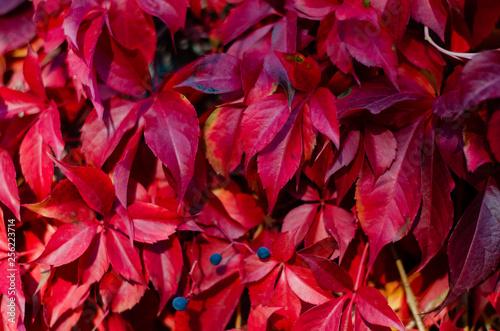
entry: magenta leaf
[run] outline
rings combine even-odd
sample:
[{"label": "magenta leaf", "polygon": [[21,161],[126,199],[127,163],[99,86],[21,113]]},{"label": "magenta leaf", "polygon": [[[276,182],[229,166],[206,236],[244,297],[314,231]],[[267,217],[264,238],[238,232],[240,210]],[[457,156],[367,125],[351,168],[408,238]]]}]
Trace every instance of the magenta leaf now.
[{"label": "magenta leaf", "polygon": [[232,55],[226,54],[211,54],[204,57],[195,62],[192,66],[192,73],[186,80],[176,86],[189,86],[204,93],[215,94],[233,92],[242,89],[242,83],[240,69],[240,60]]},{"label": "magenta leaf", "polygon": [[144,135],[146,142],[153,152],[172,173],[176,181],[177,185],[178,199],[182,200],[194,172],[194,162],[198,144],[199,128],[195,109],[184,96],[175,92],[165,91],[160,93],[151,107],[144,116],[146,123]]},{"label": "magenta leaf", "polygon": [[145,0],[139,0],[138,2],[140,7],[147,13],[151,15],[156,16],[162,20],[168,27],[172,35],[180,29],[184,27],[186,16],[187,9],[189,6],[189,0],[163,0],[159,1]]},{"label": "magenta leaf", "polygon": [[55,233],[51,237],[45,248],[45,249],[41,256],[31,263],[44,263],[52,265],[56,267],[70,263],[82,255],[87,249],[91,243],[92,239],[97,231],[98,226],[95,222],[86,221],[66,224],[57,229]]},{"label": "magenta leaf", "polygon": [[368,123],[365,124],[364,139],[366,154],[373,172],[376,178],[382,175],[391,165],[396,157],[397,142],[393,134],[389,129]]},{"label": "magenta leaf", "polygon": [[375,288],[368,286],[361,286],[356,292],[357,296],[356,303],[356,307],[363,320],[369,325],[367,326],[373,325],[384,326],[396,329],[402,331],[406,329],[396,314],[387,303],[387,301],[383,295]]},{"label": "magenta leaf", "polygon": [[38,113],[43,110],[46,106],[44,102],[40,99],[34,96],[18,91],[7,88],[2,86],[0,89],[0,119],[6,118],[10,118],[19,114],[25,115]]},{"label": "magenta leaf", "polygon": [[38,60],[38,55],[28,43],[28,52],[25,59],[23,66],[23,71],[24,77],[29,86],[32,93],[44,101],[47,98],[44,85],[42,80],[41,69]]},{"label": "magenta leaf", "polygon": [[500,110],[498,107],[491,115],[487,124],[487,138],[491,152],[497,161],[500,161],[500,131],[496,129],[500,123]]},{"label": "magenta leaf", "polygon": [[435,32],[437,33],[440,38],[444,41],[445,37],[445,32],[447,17],[447,13],[441,1],[439,0],[411,0],[412,18],[416,21],[421,23],[427,26]]},{"label": "magenta leaf", "polygon": [[314,304],[321,304],[326,302],[333,298],[330,292],[319,286],[314,275],[313,274],[310,269],[292,265],[286,265],[284,268],[284,273],[289,287],[300,299],[306,302]]},{"label": "magenta leaf", "polygon": [[339,147],[340,141],[339,125],[337,119],[337,110],[335,106],[335,98],[331,92],[328,89],[320,87],[315,90],[309,101],[310,112],[312,125],[319,131],[327,136],[333,143],[337,147]]},{"label": "magenta leaf", "polygon": [[113,185],[109,176],[99,169],[90,167],[76,166],[69,166],[52,158],[53,162],[59,167],[69,180],[73,182],[77,188],[84,201],[94,210],[103,215],[107,215],[111,210],[113,203],[115,194]]},{"label": "magenta leaf", "polygon": [[91,284],[95,282],[100,281],[108,269],[110,263],[106,252],[105,235],[103,230],[95,235],[89,247],[81,257],[78,262],[78,279],[80,284]]},{"label": "magenta leaf", "polygon": [[61,158],[65,147],[65,143],[63,140],[61,130],[61,124],[60,115],[57,107],[53,100],[50,104],[40,115],[38,124],[41,135],[45,143],[51,147],[57,159]]},{"label": "magenta leaf", "polygon": [[489,178],[486,183],[484,189],[469,206],[461,217],[449,239],[448,250],[448,255],[450,270],[450,290],[447,297],[441,306],[444,307],[449,304],[464,292],[469,290],[487,277],[497,266],[500,259],[500,208],[498,202],[500,198],[500,192],[498,185],[494,179]]}]

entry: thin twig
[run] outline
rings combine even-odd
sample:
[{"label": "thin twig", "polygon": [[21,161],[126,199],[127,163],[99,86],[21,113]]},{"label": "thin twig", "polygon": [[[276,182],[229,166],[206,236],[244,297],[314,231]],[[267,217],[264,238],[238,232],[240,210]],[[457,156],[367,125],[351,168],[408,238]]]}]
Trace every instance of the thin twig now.
[{"label": "thin twig", "polygon": [[398,271],[402,282],[407,304],[411,311],[415,322],[419,331],[425,331],[425,327],[422,321],[420,314],[419,314],[417,302],[412,290],[409,282],[402,262],[397,253],[393,244],[391,244],[390,247],[395,260]]},{"label": "thin twig", "polygon": [[426,41],[427,41],[438,50],[442,53],[447,55],[458,60],[470,59],[474,56],[478,54],[479,53],[462,53],[449,51],[443,48],[436,44],[432,38],[430,37],[429,30],[427,26],[425,26],[424,29],[424,36]]}]

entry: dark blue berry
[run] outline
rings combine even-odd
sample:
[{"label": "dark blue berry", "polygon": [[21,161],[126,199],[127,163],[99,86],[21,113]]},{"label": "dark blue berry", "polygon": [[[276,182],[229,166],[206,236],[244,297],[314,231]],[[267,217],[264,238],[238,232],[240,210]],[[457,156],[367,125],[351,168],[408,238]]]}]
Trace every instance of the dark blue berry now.
[{"label": "dark blue berry", "polygon": [[177,297],[173,300],[173,304],[172,302],[174,309],[176,309],[178,311],[183,311],[187,307],[188,301],[183,297]]},{"label": "dark blue berry", "polygon": [[216,266],[219,265],[222,260],[222,258],[221,254],[217,253],[216,253],[212,255],[211,254],[210,261],[211,264]]},{"label": "dark blue berry", "polygon": [[260,259],[266,259],[270,257],[270,251],[265,247],[261,247],[257,250],[257,254]]}]

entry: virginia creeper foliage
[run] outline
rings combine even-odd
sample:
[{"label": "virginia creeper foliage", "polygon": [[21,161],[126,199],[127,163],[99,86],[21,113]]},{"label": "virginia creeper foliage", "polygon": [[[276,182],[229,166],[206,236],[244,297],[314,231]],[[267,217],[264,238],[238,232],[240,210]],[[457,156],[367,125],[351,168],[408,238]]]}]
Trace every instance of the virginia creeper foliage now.
[{"label": "virginia creeper foliage", "polygon": [[0,9],[0,317],[2,330],[235,330],[490,330],[500,330],[500,1],[482,0],[3,0]]}]

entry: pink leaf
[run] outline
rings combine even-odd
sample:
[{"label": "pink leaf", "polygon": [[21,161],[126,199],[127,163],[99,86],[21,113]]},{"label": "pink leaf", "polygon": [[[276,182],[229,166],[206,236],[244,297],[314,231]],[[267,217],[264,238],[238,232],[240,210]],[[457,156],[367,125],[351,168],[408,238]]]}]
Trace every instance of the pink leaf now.
[{"label": "pink leaf", "polygon": [[316,204],[304,204],[295,208],[288,212],[283,221],[282,228],[282,232],[289,232],[293,234],[295,247],[301,243],[309,229],[314,220],[318,210],[319,204],[315,203]]},{"label": "pink leaf", "polygon": [[57,160],[53,159],[54,163],[59,167],[69,180],[73,182],[77,188],[84,201],[94,210],[103,215],[107,215],[111,209],[114,199],[114,188],[109,176],[102,171],[98,169],[90,167],[74,166],[70,166],[62,163]]},{"label": "pink leaf", "polygon": [[76,187],[69,180],[65,179],[58,183],[50,195],[44,200],[35,204],[24,204],[23,206],[40,215],[45,217],[54,218],[65,223],[72,223],[76,222],[89,221],[95,219],[95,214],[82,199]]},{"label": "pink leaf", "polygon": [[325,289],[334,292],[349,292],[353,290],[354,284],[351,277],[347,271],[337,264],[325,258],[316,255],[308,254],[301,254],[300,256],[306,261],[320,286]]},{"label": "pink leaf", "polygon": [[37,122],[29,129],[20,146],[19,154],[21,169],[25,179],[30,187],[36,195],[39,201],[45,199],[51,190],[54,172],[54,167],[49,155],[49,147],[42,139],[40,132],[39,123]]},{"label": "pink leaf", "polygon": [[177,85],[178,87],[187,86],[191,87],[204,93],[217,94],[232,92],[242,89],[242,83],[240,69],[240,60],[232,55],[223,53],[221,54],[213,54],[207,55],[196,61],[192,68],[192,74],[184,81],[180,84]]},{"label": "pink leaf", "polygon": [[448,249],[448,255],[450,270],[450,290],[447,297],[441,306],[444,307],[448,305],[460,295],[473,287],[486,278],[498,265],[500,257],[500,207],[498,203],[500,196],[500,192],[498,185],[494,179],[489,178],[484,189],[469,206],[465,211],[456,226],[449,240]]},{"label": "pink leaf", "polygon": [[355,222],[354,215],[342,208],[328,204],[324,204],[323,214],[324,222],[326,229],[330,232],[337,242],[339,247],[340,255],[340,259],[341,261],[347,249],[349,244],[352,240],[354,238],[357,227]]},{"label": "pink leaf", "polygon": [[370,256],[369,265],[372,265],[381,248],[387,244],[398,240],[408,233],[419,209],[421,200],[420,177],[420,171],[415,171],[419,165],[423,132],[421,123],[417,122],[403,128],[395,135],[398,143],[398,148],[396,159],[390,169],[377,179],[365,161],[357,186],[355,195],[357,214],[362,228],[369,238],[370,246]]},{"label": "pink leaf", "polygon": [[272,257],[271,257],[269,261],[264,261],[259,258],[257,254],[253,254],[244,259],[243,266],[243,278],[244,282],[254,282],[259,280],[263,278],[273,270],[280,262]]},{"label": "pink leaf", "polygon": [[115,270],[128,280],[141,284],[145,284],[145,280],[142,271],[142,267],[140,257],[137,249],[131,244],[129,239],[123,233],[110,229],[106,233],[106,247],[107,255],[111,264]]},{"label": "pink leaf", "polygon": [[199,131],[198,122],[195,109],[185,97],[175,92],[165,91],[159,94],[156,100],[148,111],[144,116],[146,122],[146,126],[144,135],[146,142],[153,152],[167,167],[172,172],[177,184],[178,199],[181,200],[184,196],[185,192],[194,172],[194,163],[198,142]]},{"label": "pink leaf", "polygon": [[179,241],[174,235],[171,240],[158,242],[152,245],[146,245],[143,254],[144,263],[146,270],[153,285],[157,290],[160,296],[159,314],[162,311],[167,302],[176,292],[182,274],[183,260],[182,250]]},{"label": "pink leaf", "polygon": [[45,263],[55,266],[55,267],[70,263],[82,255],[87,249],[97,231],[97,224],[93,222],[88,221],[84,222],[69,223],[59,227],[49,240],[42,255],[31,263]]},{"label": "pink leaf", "polygon": [[46,107],[45,103],[37,97],[18,91],[12,90],[8,88],[2,86],[0,89],[0,119],[10,118],[19,114],[26,115],[39,113],[41,111]]},{"label": "pink leaf", "polygon": [[406,329],[396,314],[387,303],[387,301],[383,295],[375,288],[368,286],[361,286],[356,293],[357,294],[356,307],[364,321],[369,325],[367,326],[376,325],[390,327],[402,331]]},{"label": "pink leaf", "polygon": [[20,220],[20,201],[18,189],[17,187],[15,167],[9,154],[6,150],[0,148],[0,201],[6,205],[14,214],[17,219]]}]

